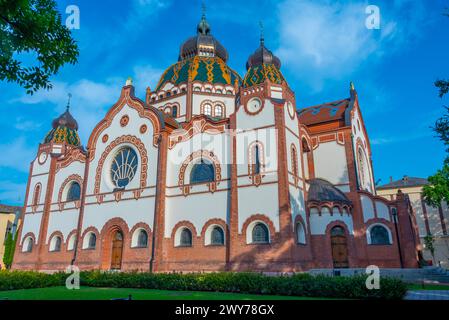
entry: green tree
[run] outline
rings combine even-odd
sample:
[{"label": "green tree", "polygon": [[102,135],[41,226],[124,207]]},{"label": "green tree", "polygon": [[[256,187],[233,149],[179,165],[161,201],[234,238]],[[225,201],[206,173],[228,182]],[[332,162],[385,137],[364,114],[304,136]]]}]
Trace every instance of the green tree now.
[{"label": "green tree", "polygon": [[65,63],[75,64],[79,53],[78,46],[71,36],[70,30],[62,24],[62,19],[56,8],[56,2],[52,0],[0,0],[0,80],[17,83],[24,88],[29,95],[42,88],[47,90],[52,88],[50,77],[58,72]]},{"label": "green tree", "polygon": [[13,238],[12,233],[9,233],[5,241],[5,249],[3,259],[3,263],[8,270],[11,266],[13,261],[17,239],[18,233],[17,231]]}]

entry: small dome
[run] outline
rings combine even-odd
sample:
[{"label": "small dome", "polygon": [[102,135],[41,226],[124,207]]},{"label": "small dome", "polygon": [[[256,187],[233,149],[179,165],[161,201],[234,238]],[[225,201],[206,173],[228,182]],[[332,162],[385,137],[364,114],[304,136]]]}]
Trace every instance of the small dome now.
[{"label": "small dome", "polygon": [[267,80],[273,83],[277,84],[281,84],[285,82],[285,79],[280,71],[281,63],[278,57],[277,57],[269,50],[265,46],[263,37],[261,37],[260,46],[249,58],[246,65],[247,71],[243,83],[243,87],[248,87],[256,85],[262,83]]},{"label": "small dome", "polygon": [[329,182],[323,179],[316,178],[309,181],[310,185],[308,192],[308,202],[328,202],[339,203],[348,205],[352,205],[352,203],[346,196],[343,192],[334,186]]},{"label": "small dome", "polygon": [[204,13],[200,22],[197,27],[197,35],[186,40],[181,46],[178,61],[188,59],[197,55],[201,56],[216,57],[220,57],[225,63],[228,59],[228,52],[221,43],[210,34],[211,30],[210,26],[206,19],[205,15]]},{"label": "small dome", "polygon": [[233,70],[219,57],[208,57],[196,56],[191,58],[182,60],[171,66],[164,72],[157,86],[156,91],[160,90],[165,84],[169,82],[176,85],[190,81],[197,81],[214,84],[234,85],[237,79],[238,85],[242,84],[242,80],[238,73]]},{"label": "small dome", "polygon": [[52,130],[49,131],[44,140],[44,143],[51,143],[49,142],[58,143],[64,143],[75,146],[80,146],[81,142],[77,132],[78,128],[78,124],[69,111],[69,107],[67,107],[67,110],[61,115],[57,118],[53,120],[52,125]]}]

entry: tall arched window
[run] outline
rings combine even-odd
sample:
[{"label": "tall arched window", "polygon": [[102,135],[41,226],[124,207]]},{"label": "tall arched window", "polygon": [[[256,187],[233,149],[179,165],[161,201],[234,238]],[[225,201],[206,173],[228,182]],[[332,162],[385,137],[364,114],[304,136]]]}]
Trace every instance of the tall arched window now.
[{"label": "tall arched window", "polygon": [[178,115],[178,108],[177,106],[173,106],[172,109],[172,117],[176,118]]},{"label": "tall arched window", "polygon": [[137,247],[143,248],[148,246],[148,235],[146,231],[142,229],[139,232],[137,240]]},{"label": "tall arched window", "polygon": [[94,233],[90,233],[89,235],[87,248],[90,249],[94,249],[96,246],[96,235]]},{"label": "tall arched window", "polygon": [[112,161],[111,170],[111,177],[112,181],[116,187],[121,189],[126,187],[131,181],[134,177],[137,170],[138,164],[138,157],[136,152],[132,148],[128,147],[124,147],[119,150]]},{"label": "tall arched window", "polygon": [[291,148],[291,158],[293,175],[295,179],[295,186],[297,183],[297,178],[299,177],[298,166],[298,161],[296,148],[292,143]]},{"label": "tall arched window", "polygon": [[297,240],[297,244],[306,244],[305,230],[304,225],[300,222],[299,221],[296,225],[296,232]]},{"label": "tall arched window", "polygon": [[33,238],[30,236],[24,240],[22,251],[27,253],[32,252],[33,246]]},{"label": "tall arched window", "polygon": [[41,185],[39,182],[35,187],[34,191],[32,204],[33,206],[37,206],[39,203],[40,196],[41,190]]},{"label": "tall arched window", "polygon": [[268,243],[269,241],[269,231],[266,225],[262,223],[258,223],[253,227],[252,234],[252,242],[255,243]]},{"label": "tall arched window", "polygon": [[200,162],[195,164],[192,169],[190,176],[190,182],[191,184],[196,183],[204,183],[211,182],[215,180],[215,170],[214,165],[206,160],[202,159],[201,158]]},{"label": "tall arched window", "polygon": [[258,142],[256,142],[249,146],[249,164],[250,162],[249,169],[249,173],[254,175],[259,174],[262,172],[263,164],[263,149],[262,145]]},{"label": "tall arched window", "polygon": [[67,196],[66,201],[75,201],[80,200],[81,194],[81,188],[79,183],[77,182],[72,182],[67,193]]},{"label": "tall arched window", "polygon": [[203,114],[208,116],[212,116],[212,106],[209,104],[205,104],[203,107]]},{"label": "tall arched window", "polygon": [[215,105],[214,110],[214,116],[218,118],[222,118],[224,114],[223,110],[223,106],[221,105]]},{"label": "tall arched window", "polygon": [[60,236],[55,236],[52,240],[50,244],[50,251],[54,252],[58,252],[62,250],[61,249],[62,240]]},{"label": "tall arched window", "polygon": [[180,238],[180,246],[188,246],[188,247],[192,246],[192,235],[191,231],[187,228],[185,228],[181,231]]},{"label": "tall arched window", "polygon": [[360,182],[362,187],[365,187],[366,182],[365,171],[365,162],[363,150],[360,147],[358,150],[358,151],[359,173],[360,171]]},{"label": "tall arched window", "polygon": [[389,232],[386,228],[380,225],[375,225],[377,226],[373,226],[370,230],[370,234],[371,244],[374,245],[386,245],[390,244]]},{"label": "tall arched window", "polygon": [[310,171],[309,165],[309,161],[311,150],[307,141],[304,137],[302,140],[302,157],[305,179],[309,179],[310,178],[310,174],[309,169]]},{"label": "tall arched window", "polygon": [[218,226],[215,226],[212,231],[211,234],[211,244],[214,245],[224,245],[224,232],[222,228]]}]

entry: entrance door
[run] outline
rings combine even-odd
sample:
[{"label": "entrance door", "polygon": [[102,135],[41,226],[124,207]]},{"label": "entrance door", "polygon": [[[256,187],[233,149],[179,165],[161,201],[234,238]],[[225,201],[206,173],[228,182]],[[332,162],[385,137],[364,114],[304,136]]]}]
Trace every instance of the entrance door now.
[{"label": "entrance door", "polygon": [[348,254],[347,245],[347,240],[346,236],[345,231],[342,227],[338,226],[331,229],[331,243],[333,263],[334,268],[349,268]]},{"label": "entrance door", "polygon": [[121,269],[122,258],[123,240],[123,235],[120,231],[116,231],[114,235],[113,234],[112,247],[112,248],[111,269],[116,270]]}]

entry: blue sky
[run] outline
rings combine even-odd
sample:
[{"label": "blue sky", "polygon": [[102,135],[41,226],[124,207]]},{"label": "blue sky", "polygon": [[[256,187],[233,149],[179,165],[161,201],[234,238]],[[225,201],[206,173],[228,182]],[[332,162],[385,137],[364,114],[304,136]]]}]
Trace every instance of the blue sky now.
[{"label": "blue sky", "polygon": [[[439,78],[449,78],[449,18],[442,15],[449,0],[394,0],[374,1],[282,0],[220,1],[206,0],[207,14],[213,33],[227,49],[230,57],[228,64],[244,77],[246,59],[258,46],[260,20],[264,21],[266,45],[281,58],[283,74],[296,94],[298,108],[349,97],[349,81],[354,80],[372,147],[375,178],[386,184],[391,176],[398,179],[405,175],[427,177],[439,168],[445,156],[443,145],[434,136],[429,126],[444,112],[443,105],[449,105],[447,98],[440,99],[432,82]],[[81,20],[80,30],[72,30],[80,48],[79,64],[73,66],[66,66],[52,80],[55,88],[48,92],[40,92],[31,97],[26,95],[23,89],[14,84],[0,83],[0,123],[2,130],[0,142],[0,203],[21,204],[24,198],[30,160],[35,156],[38,146],[51,126],[51,120],[64,111],[68,92],[73,94],[71,111],[79,123],[82,142],[86,143],[92,129],[116,100],[127,77],[132,75],[138,96],[143,98],[146,86],[154,88],[163,70],[176,61],[180,44],[188,37],[194,35],[201,13],[201,0],[156,0],[104,1],[71,0],[57,2],[64,19],[67,5],[75,4],[80,8]],[[365,28],[365,7],[370,4],[380,7],[381,22],[379,31]]]}]

